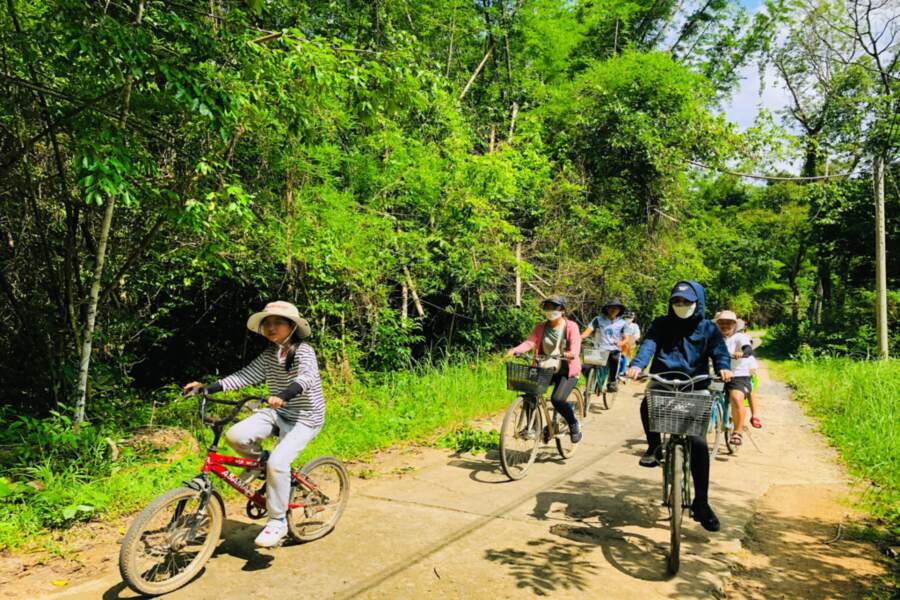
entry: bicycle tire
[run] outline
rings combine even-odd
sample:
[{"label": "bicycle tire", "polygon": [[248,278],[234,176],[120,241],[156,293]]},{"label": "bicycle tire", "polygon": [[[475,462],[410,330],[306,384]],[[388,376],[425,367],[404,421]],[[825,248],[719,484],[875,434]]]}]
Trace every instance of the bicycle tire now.
[{"label": "bicycle tire", "polygon": [[671,492],[669,505],[670,513],[670,551],[667,563],[667,570],[670,575],[675,575],[680,569],[680,551],[681,529],[683,512],[684,468],[684,447],[680,444],[674,444],[671,452],[670,471]]},{"label": "bicycle tire", "polygon": [[588,418],[591,401],[594,394],[594,390],[596,377],[596,368],[592,367],[588,373],[583,395],[583,417],[585,420]]},{"label": "bicycle tire", "polygon": [[707,443],[709,447],[710,461],[715,460],[722,440],[723,434],[722,413],[718,400],[715,400],[712,406],[711,418],[708,426],[707,437]]},{"label": "bicycle tire", "polygon": [[604,405],[606,410],[610,410],[615,403],[617,398],[617,392],[608,392],[608,391],[604,393]]},{"label": "bicycle tire", "polygon": [[[147,530],[155,516],[161,515],[171,504],[182,504],[170,518],[169,530],[176,520],[186,523],[195,513],[184,515],[185,503],[192,499],[198,499],[198,513],[202,492],[187,486],[174,489],[156,498],[135,518],[123,539],[119,557],[119,569],[124,583],[135,592],[148,596],[155,596],[171,592],[190,582],[203,568],[213,552],[220,537],[224,519],[224,512],[218,499],[211,496],[204,508],[207,517],[208,529],[204,540],[193,559],[188,563],[186,568],[170,578],[160,581],[149,580],[147,575],[159,571],[142,569],[138,564],[140,550],[147,546],[144,534],[153,534],[153,530]],[[175,537],[177,530],[168,532],[166,542],[170,547],[177,543],[182,543],[184,539]],[[177,561],[166,556],[166,567],[171,562],[174,567]]]},{"label": "bicycle tire", "polygon": [[598,393],[601,397],[603,402],[603,410],[610,410],[611,403],[608,398],[609,393],[607,389],[610,371],[608,367],[604,367],[600,375],[606,374],[602,377],[598,377]]},{"label": "bicycle tire", "polygon": [[[301,467],[299,472],[306,478],[317,485],[317,490],[311,491],[294,480],[291,487],[290,504],[304,502],[307,508],[289,510],[287,516],[288,529],[291,537],[300,542],[308,542],[322,538],[333,530],[344,511],[349,500],[349,477],[343,463],[335,457],[323,456],[314,459]],[[313,519],[326,510],[315,510],[326,506],[334,508],[327,518]],[[338,498],[334,502],[335,485]],[[326,478],[330,481],[326,490]],[[332,470],[330,477],[325,473]]]},{"label": "bicycle tire", "polygon": [[[499,446],[501,467],[504,473],[512,480],[518,480],[524,478],[535,459],[542,434],[542,418],[536,400],[529,419],[527,414],[524,397],[519,395],[506,411],[501,428]],[[512,443],[517,440],[522,440],[523,451],[512,447]],[[533,432],[533,439],[529,440],[523,436],[529,430]]]},{"label": "bicycle tire", "polygon": [[[567,459],[574,455],[577,449],[579,444],[570,442],[569,433],[569,429],[563,418],[554,410],[553,418],[554,422],[561,421],[562,423],[557,430],[557,434],[555,439],[558,452],[563,459]],[[581,391],[575,387],[566,400],[569,404],[573,404],[574,414],[579,415],[583,409],[583,400]]]}]

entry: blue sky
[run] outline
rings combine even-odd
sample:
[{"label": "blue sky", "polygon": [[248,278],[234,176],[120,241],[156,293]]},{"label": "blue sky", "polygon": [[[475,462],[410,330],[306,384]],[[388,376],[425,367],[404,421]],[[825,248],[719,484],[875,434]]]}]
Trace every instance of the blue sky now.
[{"label": "blue sky", "polygon": [[[776,122],[781,122],[779,112],[789,105],[789,96],[787,91],[770,67],[765,74],[765,86],[760,94],[760,74],[757,64],[753,63],[740,68],[740,84],[728,102],[723,103],[723,111],[728,119],[739,126],[743,130],[752,125],[760,109],[764,108],[773,113]],[[740,0],[743,5],[752,12],[762,8],[762,0]],[[779,164],[783,168],[790,168],[789,164]]]}]

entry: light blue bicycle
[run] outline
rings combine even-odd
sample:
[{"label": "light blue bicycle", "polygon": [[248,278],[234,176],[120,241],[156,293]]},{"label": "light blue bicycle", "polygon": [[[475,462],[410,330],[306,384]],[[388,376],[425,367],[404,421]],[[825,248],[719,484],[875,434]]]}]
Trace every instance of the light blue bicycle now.
[{"label": "light blue bicycle", "polygon": [[734,431],[734,426],[730,410],[730,403],[724,389],[724,383],[720,381],[714,381],[708,388],[714,398],[710,415],[710,420],[707,430],[707,442],[710,453],[710,460],[714,460],[717,455],[723,438],[728,454],[736,454],[736,447],[731,444],[731,437]]},{"label": "light blue bicycle", "polygon": [[609,410],[616,399],[616,392],[607,392],[607,386],[609,375],[608,359],[610,351],[587,345],[583,347],[582,360],[583,364],[591,367],[587,375],[584,393],[583,412],[582,417],[586,419],[588,417],[590,405],[593,398],[597,397],[602,398],[603,408]]}]

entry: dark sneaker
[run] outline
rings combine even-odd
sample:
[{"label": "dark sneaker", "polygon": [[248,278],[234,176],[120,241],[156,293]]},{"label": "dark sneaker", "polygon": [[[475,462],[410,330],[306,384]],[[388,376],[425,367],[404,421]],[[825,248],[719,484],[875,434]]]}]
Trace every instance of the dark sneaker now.
[{"label": "dark sneaker", "polygon": [[700,503],[694,500],[691,507],[691,511],[693,520],[699,522],[704,529],[711,532],[715,532],[720,530],[720,523],[717,517],[707,502]]},{"label": "dark sneaker", "polygon": [[570,433],[570,439],[572,443],[579,443],[583,437],[581,430],[580,424],[577,420],[570,428],[569,435]]},{"label": "dark sneaker", "polygon": [[614,382],[610,382],[607,386],[607,392],[614,393],[618,391],[618,387],[617,383],[613,381]]},{"label": "dark sneaker", "polygon": [[651,468],[656,467],[660,465],[660,447],[655,448],[648,448],[639,461],[640,466]]}]

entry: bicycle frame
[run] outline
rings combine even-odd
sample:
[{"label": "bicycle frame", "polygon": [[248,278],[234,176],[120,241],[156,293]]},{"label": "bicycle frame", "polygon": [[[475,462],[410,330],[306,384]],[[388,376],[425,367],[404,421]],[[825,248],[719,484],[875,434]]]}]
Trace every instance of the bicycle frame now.
[{"label": "bicycle frame", "polygon": [[[608,361],[602,365],[592,365],[592,368],[596,375],[594,382],[588,382],[589,386],[591,384],[595,385],[593,393],[599,394],[603,392],[604,388],[610,380],[610,370],[609,363]],[[625,359],[624,354],[621,354],[616,362],[617,366],[617,372],[615,375],[618,379],[618,372],[621,368],[622,361]]]},{"label": "bicycle frame", "polygon": [[[214,400],[204,394],[201,400],[200,410],[201,420],[211,426],[214,436],[212,443],[207,452],[200,476],[205,482],[209,483],[209,474],[213,473],[231,487],[249,499],[252,504],[262,508],[266,507],[266,500],[260,490],[255,491],[246,483],[229,470],[226,466],[231,466],[264,470],[266,465],[266,461],[242,457],[236,457],[218,453],[218,446],[225,425],[233,420],[247,401],[255,399],[250,397],[238,402]],[[230,417],[218,420],[206,417],[206,402],[231,405],[235,407]],[[298,472],[292,472],[292,477],[295,482],[310,491],[315,491],[318,487]],[[305,503],[289,503],[288,509],[305,508]]]},{"label": "bicycle frame", "polygon": [[664,450],[663,463],[663,489],[662,504],[667,507],[671,507],[671,487],[673,483],[669,478],[676,474],[669,474],[668,459],[672,454],[676,445],[682,446],[684,455],[683,473],[681,478],[682,492],[682,509],[690,507],[692,502],[691,497],[691,477],[690,473],[691,453],[691,445],[687,437],[682,435],[674,435],[664,434],[662,446]]},{"label": "bicycle frame", "polygon": [[714,400],[711,411],[711,422],[715,423],[715,418],[718,412],[721,411],[723,427],[726,430],[730,429],[729,425],[730,413],[730,402],[724,392],[715,391],[713,394]]},{"label": "bicycle frame", "polygon": [[[210,472],[221,479],[231,487],[246,497],[254,504],[262,508],[266,506],[265,496],[258,491],[254,491],[243,481],[227,468],[227,466],[243,467],[253,469],[265,469],[265,463],[255,459],[236,457],[220,454],[210,449],[207,455],[201,473],[208,478]],[[299,484],[311,491],[316,489],[315,485],[299,473],[292,473],[292,478]],[[287,506],[291,509],[304,508],[305,503],[292,503]]]},{"label": "bicycle frame", "polygon": [[[550,414],[548,397],[546,393],[539,397],[528,395],[522,395],[525,400],[534,402],[541,415],[542,421],[547,428],[548,433],[547,438],[542,441],[547,444],[552,439],[559,433],[557,423],[552,419]],[[528,427],[532,427],[535,425],[532,421],[533,415],[529,419]]]}]

